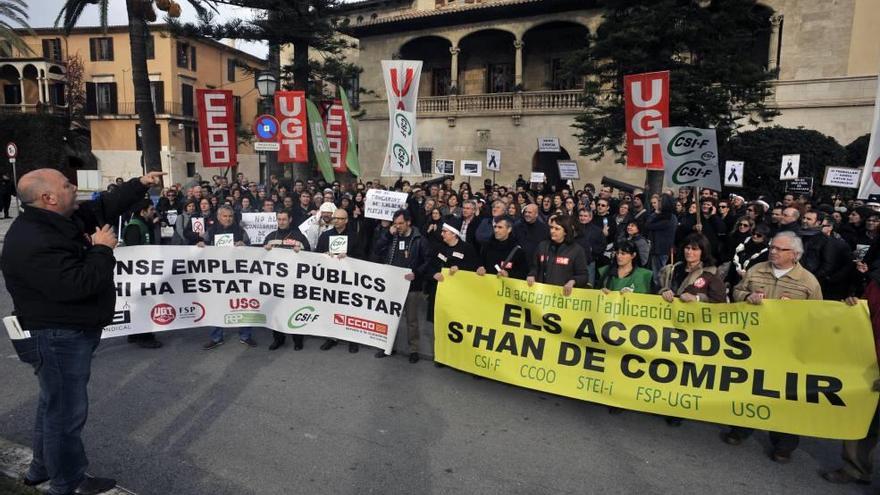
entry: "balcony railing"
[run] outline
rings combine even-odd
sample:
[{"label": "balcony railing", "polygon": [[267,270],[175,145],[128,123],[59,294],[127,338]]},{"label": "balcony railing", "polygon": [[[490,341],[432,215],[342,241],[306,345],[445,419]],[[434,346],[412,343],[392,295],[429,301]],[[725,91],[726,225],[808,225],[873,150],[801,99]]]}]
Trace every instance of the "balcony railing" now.
[{"label": "balcony railing", "polygon": [[65,105],[44,104],[0,104],[0,114],[19,114],[23,113],[30,114],[54,114],[66,116],[69,108]]},{"label": "balcony railing", "polygon": [[581,98],[582,90],[563,90],[559,91],[539,91],[467,95],[436,96],[419,98],[417,110],[420,115],[483,113],[491,114],[504,113],[535,113],[577,111],[583,110],[584,106]]},{"label": "balcony railing", "polygon": [[[154,111],[156,115],[172,115],[176,117],[188,117],[195,118],[195,108],[186,108],[179,102],[164,101],[154,106]],[[135,106],[135,102],[119,102],[115,113],[108,108],[104,107],[99,107],[96,112],[86,114],[90,116],[129,116],[138,115]],[[191,113],[185,113],[185,110]]]}]

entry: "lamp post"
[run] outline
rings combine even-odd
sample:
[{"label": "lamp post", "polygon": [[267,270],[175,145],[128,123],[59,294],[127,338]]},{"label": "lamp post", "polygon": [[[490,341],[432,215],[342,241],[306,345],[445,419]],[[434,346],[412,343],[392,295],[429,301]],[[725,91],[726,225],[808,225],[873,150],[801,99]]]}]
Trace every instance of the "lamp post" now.
[{"label": "lamp post", "polygon": [[[257,72],[255,79],[255,85],[258,92],[262,99],[262,112],[266,114],[274,115],[274,95],[278,87],[278,78],[274,72],[270,70],[264,70]],[[265,157],[265,169],[264,185],[269,183],[270,170],[277,168],[277,152],[258,152]]]}]

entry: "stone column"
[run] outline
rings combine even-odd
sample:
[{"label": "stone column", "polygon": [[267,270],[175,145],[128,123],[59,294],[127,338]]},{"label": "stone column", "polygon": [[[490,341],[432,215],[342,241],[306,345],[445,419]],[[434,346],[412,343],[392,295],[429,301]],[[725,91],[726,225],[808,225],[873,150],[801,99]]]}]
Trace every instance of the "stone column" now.
[{"label": "stone column", "polygon": [[780,43],[780,31],[779,29],[783,19],[782,14],[776,14],[770,17],[771,28],[769,44],[768,63],[768,69],[770,70],[777,71],[779,62],[777,58],[777,54]]},{"label": "stone column", "polygon": [[521,87],[523,83],[523,51],[524,43],[521,39],[514,40],[515,54],[515,88]]},{"label": "stone column", "polygon": [[26,98],[25,90],[24,79],[25,78],[21,77],[19,78],[20,84],[21,100],[20,105],[21,103],[21,109],[22,113],[26,112],[26,108],[25,105],[26,101],[25,96]]},{"label": "stone column", "polygon": [[460,48],[456,45],[449,48],[451,55],[451,66],[450,70],[451,72],[450,77],[451,81],[450,84],[453,89],[454,87],[456,92],[459,92],[458,83],[458,56],[460,52]]}]

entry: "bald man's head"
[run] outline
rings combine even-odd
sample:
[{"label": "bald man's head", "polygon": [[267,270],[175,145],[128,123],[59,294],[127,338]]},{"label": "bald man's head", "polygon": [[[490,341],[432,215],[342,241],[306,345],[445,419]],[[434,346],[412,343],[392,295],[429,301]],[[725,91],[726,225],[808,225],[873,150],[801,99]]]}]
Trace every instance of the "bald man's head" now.
[{"label": "bald man's head", "polygon": [[31,207],[44,209],[58,213],[68,218],[76,210],[76,186],[70,183],[68,179],[56,169],[43,168],[34,170],[22,176],[18,183],[18,193],[21,201]]}]

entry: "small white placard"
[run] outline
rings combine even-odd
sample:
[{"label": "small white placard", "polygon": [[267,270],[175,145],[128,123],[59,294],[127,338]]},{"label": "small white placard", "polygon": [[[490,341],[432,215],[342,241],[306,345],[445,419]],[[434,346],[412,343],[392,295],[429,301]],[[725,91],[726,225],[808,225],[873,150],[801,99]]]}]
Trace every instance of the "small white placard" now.
[{"label": "small white placard", "polygon": [[725,186],[734,187],[743,187],[744,161],[725,161],[724,184]]},{"label": "small white placard", "polygon": [[192,221],[192,231],[199,234],[203,234],[205,231],[205,225],[204,218],[199,217],[195,217],[191,219]]},{"label": "small white placard", "polygon": [[858,189],[860,184],[860,178],[862,170],[863,169],[842,167],[826,167],[825,174],[823,180],[823,185],[837,187]]},{"label": "small white placard", "polygon": [[329,238],[329,254],[347,254],[348,236],[344,235],[330,235]]},{"label": "small white placard", "polygon": [[486,170],[494,172],[499,172],[501,167],[501,154],[500,150],[487,149],[486,154]]},{"label": "small white placard", "polygon": [[800,155],[783,155],[781,161],[780,176],[780,180],[789,180],[798,178]]},{"label": "small white placard", "polygon": [[566,180],[579,180],[579,172],[577,162],[573,160],[558,160],[557,163],[561,179]]},{"label": "small white placard", "polygon": [[478,177],[482,175],[482,162],[474,160],[461,160],[461,169],[460,176],[474,176]]},{"label": "small white placard", "polygon": [[214,246],[221,247],[230,247],[234,246],[234,234],[230,233],[220,234],[214,236]]},{"label": "small white placard", "polygon": [[542,137],[538,139],[538,152],[559,152],[561,151],[559,139],[558,137]]},{"label": "small white placard", "polygon": [[530,183],[543,183],[545,179],[545,174],[542,172],[531,172],[530,181]]}]

